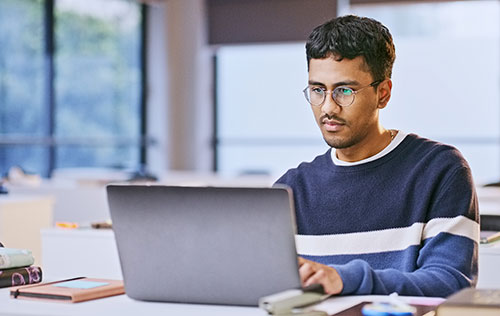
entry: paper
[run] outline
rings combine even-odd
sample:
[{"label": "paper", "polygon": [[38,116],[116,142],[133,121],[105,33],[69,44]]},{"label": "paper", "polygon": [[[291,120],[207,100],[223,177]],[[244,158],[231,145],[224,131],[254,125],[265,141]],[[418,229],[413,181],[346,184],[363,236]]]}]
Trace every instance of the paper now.
[{"label": "paper", "polygon": [[71,288],[80,289],[88,289],[95,288],[101,286],[107,285],[110,283],[100,282],[91,281],[79,280],[71,280],[73,281],[68,281],[55,284],[52,286],[59,287]]}]

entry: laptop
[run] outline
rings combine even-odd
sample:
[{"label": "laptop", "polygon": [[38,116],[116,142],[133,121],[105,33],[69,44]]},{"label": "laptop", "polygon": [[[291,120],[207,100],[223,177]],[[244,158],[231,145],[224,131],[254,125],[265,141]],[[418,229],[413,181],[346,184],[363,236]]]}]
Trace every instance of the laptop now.
[{"label": "laptop", "polygon": [[133,299],[151,301],[256,306],[260,297],[286,290],[301,287],[294,236],[296,232],[292,192],[286,187],[261,188],[239,187],[195,187],[156,185],[107,185],[107,193],[109,206],[125,287],[126,294]]}]

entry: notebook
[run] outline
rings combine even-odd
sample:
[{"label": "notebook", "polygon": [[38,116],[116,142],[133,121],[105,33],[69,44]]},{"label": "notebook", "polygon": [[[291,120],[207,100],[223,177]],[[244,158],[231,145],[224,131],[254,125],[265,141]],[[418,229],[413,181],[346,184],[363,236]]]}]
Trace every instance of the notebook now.
[{"label": "notebook", "polygon": [[10,295],[12,298],[50,301],[76,303],[106,297],[122,294],[124,293],[123,282],[119,280],[97,279],[82,277],[48,283],[43,283],[32,285],[23,286],[11,288]]},{"label": "notebook", "polygon": [[294,237],[296,233],[292,192],[286,187],[263,188],[189,187],[154,185],[107,185],[107,192],[109,207],[127,295],[133,299],[151,301],[257,306],[260,297],[301,286]]}]

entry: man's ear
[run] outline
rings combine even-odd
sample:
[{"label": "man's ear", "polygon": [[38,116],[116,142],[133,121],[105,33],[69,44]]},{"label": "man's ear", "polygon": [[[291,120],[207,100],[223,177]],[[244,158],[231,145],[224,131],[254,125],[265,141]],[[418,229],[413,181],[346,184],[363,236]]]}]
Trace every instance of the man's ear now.
[{"label": "man's ear", "polygon": [[391,96],[392,86],[392,82],[390,79],[386,79],[378,85],[378,96],[379,96],[377,108],[381,109],[386,107],[386,106],[389,101]]}]

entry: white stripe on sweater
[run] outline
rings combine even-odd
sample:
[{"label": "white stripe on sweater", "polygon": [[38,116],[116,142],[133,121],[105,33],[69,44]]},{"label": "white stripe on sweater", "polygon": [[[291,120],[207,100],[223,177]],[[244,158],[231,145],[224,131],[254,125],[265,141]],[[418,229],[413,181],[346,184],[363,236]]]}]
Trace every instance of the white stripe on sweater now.
[{"label": "white stripe on sweater", "polygon": [[430,220],[427,224],[421,223],[415,223],[408,227],[396,228],[374,231],[353,233],[326,235],[296,235],[295,239],[298,254],[303,255],[321,256],[363,254],[403,250],[414,245],[420,245],[423,240],[437,235],[442,232],[446,232],[455,235],[466,237],[476,242],[479,242],[479,225],[478,223],[463,216],[459,216],[454,218],[437,218]]}]

